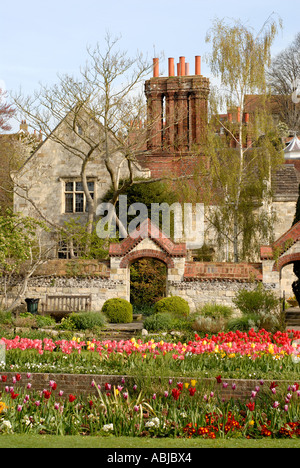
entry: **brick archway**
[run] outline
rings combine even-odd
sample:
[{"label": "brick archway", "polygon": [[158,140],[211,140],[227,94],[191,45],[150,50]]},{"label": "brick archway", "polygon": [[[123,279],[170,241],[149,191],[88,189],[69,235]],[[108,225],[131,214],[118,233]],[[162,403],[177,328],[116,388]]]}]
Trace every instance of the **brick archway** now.
[{"label": "brick archway", "polygon": [[293,254],[284,255],[278,259],[278,261],[274,263],[273,270],[273,271],[280,272],[284,266],[288,265],[295,262],[296,261],[300,261],[300,253],[291,253]]},{"label": "brick archway", "polygon": [[134,251],[128,254],[123,257],[120,263],[120,268],[126,268],[132,264],[135,260],[145,258],[152,258],[160,261],[166,264],[167,268],[174,268],[174,263],[173,259],[163,252],[158,251],[150,249],[144,249],[140,250]]}]

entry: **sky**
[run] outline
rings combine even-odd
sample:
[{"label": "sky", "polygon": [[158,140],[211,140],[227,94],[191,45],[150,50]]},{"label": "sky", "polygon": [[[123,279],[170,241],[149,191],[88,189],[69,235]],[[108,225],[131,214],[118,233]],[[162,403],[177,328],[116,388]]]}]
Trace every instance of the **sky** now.
[{"label": "sky", "polygon": [[290,44],[300,30],[300,5],[298,0],[253,0],[249,1],[237,0],[94,0],[53,0],[46,2],[34,0],[0,0],[0,86],[13,94],[21,89],[23,94],[30,95],[39,87],[39,83],[52,85],[57,81],[57,74],[66,73],[76,75],[87,59],[87,45],[93,46],[98,42],[102,47],[107,31],[113,36],[120,36],[119,48],[127,51],[129,57],[134,56],[137,51],[141,51],[150,58],[163,54],[165,58],[160,63],[160,69],[167,74],[167,57],[174,57],[176,62],[180,56],[185,56],[190,65],[190,72],[193,73],[195,55],[202,55],[202,75],[209,77],[211,73],[204,59],[211,46],[205,42],[205,36],[215,18],[238,19],[258,32],[267,18],[274,12],[274,17],[280,17],[283,22],[283,29],[278,35],[272,47],[272,55],[275,55]]}]

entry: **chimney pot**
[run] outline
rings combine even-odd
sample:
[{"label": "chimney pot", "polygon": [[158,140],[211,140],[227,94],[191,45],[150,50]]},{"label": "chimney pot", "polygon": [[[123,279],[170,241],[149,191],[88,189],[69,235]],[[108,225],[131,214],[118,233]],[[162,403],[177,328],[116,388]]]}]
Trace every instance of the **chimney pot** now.
[{"label": "chimney pot", "polygon": [[169,76],[173,76],[175,75],[174,64],[174,58],[169,58],[168,60]]},{"label": "chimney pot", "polygon": [[183,56],[179,58],[180,62],[180,76],[185,76],[185,57]]},{"label": "chimney pot", "polygon": [[189,63],[186,63],[185,66],[185,75],[188,76],[189,76]]},{"label": "chimney pot", "polygon": [[195,75],[201,75],[201,56],[196,56],[195,59]]},{"label": "chimney pot", "polygon": [[159,77],[159,58],[153,58],[153,77]]}]

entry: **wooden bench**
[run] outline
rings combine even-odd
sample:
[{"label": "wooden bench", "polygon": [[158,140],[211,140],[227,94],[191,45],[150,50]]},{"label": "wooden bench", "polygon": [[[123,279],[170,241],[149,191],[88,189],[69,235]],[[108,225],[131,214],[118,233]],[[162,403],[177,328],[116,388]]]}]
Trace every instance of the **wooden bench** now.
[{"label": "wooden bench", "polygon": [[46,301],[41,303],[42,311],[42,315],[50,315],[58,321],[70,314],[71,312],[90,311],[91,309],[91,295],[86,295],[83,294],[79,295],[46,295]]}]

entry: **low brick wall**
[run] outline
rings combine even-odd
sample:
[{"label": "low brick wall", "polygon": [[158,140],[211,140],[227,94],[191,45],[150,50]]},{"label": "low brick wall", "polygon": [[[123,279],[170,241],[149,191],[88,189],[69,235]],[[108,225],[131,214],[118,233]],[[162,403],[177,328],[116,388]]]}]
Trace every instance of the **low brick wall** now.
[{"label": "low brick wall", "polygon": [[[124,388],[132,389],[135,382],[134,377],[128,376],[81,374],[60,374],[34,373],[28,378],[26,373],[19,374],[21,377],[20,381],[13,383],[13,379],[17,373],[3,372],[0,375],[8,376],[6,382],[0,381],[0,392],[4,391],[5,387],[23,388],[29,393],[34,390],[41,391],[45,389],[50,390],[49,382],[52,380],[57,383],[57,395],[60,390],[64,391],[64,396],[69,394],[82,395],[86,397],[99,394],[97,390],[92,384],[93,380],[97,386],[100,385],[103,392],[105,389],[105,383],[109,383],[113,386],[121,385],[122,377],[125,381]],[[218,384],[215,378],[198,379],[198,385],[202,390],[206,388],[208,393],[212,391],[216,392],[222,398],[226,400],[232,398],[238,400],[249,400],[251,393],[257,386],[264,390],[269,389],[271,381],[266,380],[262,386],[259,380],[233,379],[223,379],[222,383]],[[152,378],[152,382],[154,386],[158,385],[163,389],[174,388],[179,381],[184,382],[190,382],[193,377],[189,378],[185,377],[175,377],[171,388],[169,384],[169,378]],[[276,381],[279,385],[278,389],[282,388],[286,390],[288,386],[295,382],[281,381]],[[26,389],[29,382],[32,385],[30,390]],[[228,384],[225,389],[223,383]],[[235,389],[231,388],[235,383]]]}]

